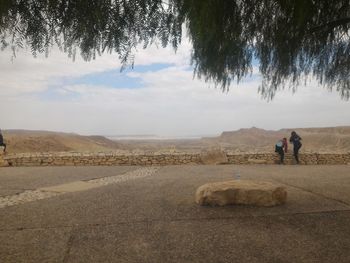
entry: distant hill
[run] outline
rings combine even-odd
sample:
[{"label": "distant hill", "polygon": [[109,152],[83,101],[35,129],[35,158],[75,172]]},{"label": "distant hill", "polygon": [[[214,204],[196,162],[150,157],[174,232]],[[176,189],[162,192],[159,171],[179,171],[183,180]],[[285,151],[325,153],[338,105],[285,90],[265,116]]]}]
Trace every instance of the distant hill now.
[{"label": "distant hill", "polygon": [[[181,151],[186,150],[200,150],[206,148],[219,147],[231,152],[270,152],[274,151],[274,146],[278,139],[285,137],[289,140],[290,133],[294,130],[302,137],[303,146],[300,152],[317,152],[321,153],[330,152],[350,152],[350,126],[341,126],[343,127],[309,128],[281,129],[277,131],[260,129],[255,127],[233,131],[225,131],[220,136],[200,139],[172,140],[123,140],[114,141],[102,136],[84,136],[72,133],[68,133],[44,131],[14,130],[4,130],[3,134],[8,147],[8,153],[43,152],[76,151],[87,151],[91,152],[102,151],[129,150],[149,150],[153,151],[164,150],[177,150]],[[288,147],[292,150],[292,144]]]},{"label": "distant hill", "polygon": [[116,142],[108,139],[102,136],[84,136],[72,133],[55,132],[45,131],[16,130],[15,130],[2,130],[7,147],[8,152],[14,153],[37,152],[48,152],[71,151],[108,151],[125,148],[122,144]]},{"label": "distant hill", "polygon": [[[277,140],[285,137],[289,140],[290,134],[294,129],[302,138],[302,142],[303,144],[302,151],[309,152],[350,152],[350,126],[344,126],[340,127],[310,128],[281,129],[277,131],[260,129],[255,127],[233,131],[229,131],[223,132],[220,136],[212,138],[202,138],[203,143],[211,144],[215,144],[223,148],[238,152],[253,152],[272,151]],[[289,148],[293,148],[291,144]]]}]

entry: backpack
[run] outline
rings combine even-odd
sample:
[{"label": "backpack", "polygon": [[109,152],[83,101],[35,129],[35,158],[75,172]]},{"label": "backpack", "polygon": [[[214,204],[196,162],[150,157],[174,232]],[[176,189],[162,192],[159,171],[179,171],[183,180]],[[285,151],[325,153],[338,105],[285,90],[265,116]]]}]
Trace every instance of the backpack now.
[{"label": "backpack", "polygon": [[276,144],[276,147],[283,147],[283,143],[280,139]]}]

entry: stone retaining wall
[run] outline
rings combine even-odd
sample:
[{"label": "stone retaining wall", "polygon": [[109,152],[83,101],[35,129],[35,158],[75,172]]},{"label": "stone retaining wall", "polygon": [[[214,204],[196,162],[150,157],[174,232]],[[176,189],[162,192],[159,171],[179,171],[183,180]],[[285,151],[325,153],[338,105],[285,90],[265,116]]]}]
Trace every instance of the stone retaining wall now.
[{"label": "stone retaining wall", "polygon": [[[0,166],[74,166],[97,165],[146,165],[148,166],[192,164],[207,164],[204,160],[203,156],[200,152],[192,153],[145,153],[139,154],[131,153],[127,154],[115,153],[85,153],[64,152],[60,153],[42,153],[20,154],[13,154],[0,156]],[[278,154],[272,153],[240,154],[226,153],[227,159],[226,164],[274,164],[278,162],[279,158]],[[304,153],[299,155],[301,164],[310,164],[314,165],[323,164],[350,164],[350,153],[328,154],[310,153]],[[286,164],[294,164],[294,157],[289,153],[285,157]]]},{"label": "stone retaining wall", "polygon": [[200,163],[199,155],[182,153],[162,154],[128,154],[130,155],[114,153],[76,153],[67,152],[63,153],[47,153],[25,154],[8,155],[3,158],[11,166],[63,166],[108,165],[149,165],[147,166],[156,165],[176,165],[194,163]]},{"label": "stone retaining wall", "polygon": [[[350,164],[350,153],[338,153],[340,154],[332,153],[329,154],[325,153],[303,153],[299,155],[300,164],[316,165],[331,164],[329,165]],[[259,153],[257,154],[231,154],[233,155],[228,154],[228,163],[233,164],[274,164],[278,162],[279,158],[278,154],[270,153]],[[285,155],[285,164],[295,164],[294,156],[290,153]]]}]

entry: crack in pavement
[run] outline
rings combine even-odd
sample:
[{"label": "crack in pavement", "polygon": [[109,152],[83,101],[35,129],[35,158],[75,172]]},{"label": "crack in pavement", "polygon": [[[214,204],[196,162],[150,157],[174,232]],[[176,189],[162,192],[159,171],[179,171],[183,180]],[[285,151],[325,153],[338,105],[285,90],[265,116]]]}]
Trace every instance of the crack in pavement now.
[{"label": "crack in pavement", "polygon": [[279,180],[274,179],[270,179],[281,184],[298,189],[312,194],[323,198],[331,201],[338,202],[349,207],[350,209],[350,205],[349,203],[339,199],[334,198],[324,195],[320,193],[314,192],[305,188],[289,184]]},{"label": "crack in pavement", "polygon": [[73,245],[74,236],[73,233],[73,227],[70,232],[68,240],[66,246],[66,252],[65,250],[64,256],[62,262],[63,263],[69,262],[68,261],[70,252]]},{"label": "crack in pavement", "polygon": [[95,227],[104,227],[113,226],[134,224],[147,223],[161,223],[184,222],[188,222],[192,221],[194,222],[222,220],[238,219],[255,218],[253,219],[262,218],[271,218],[285,216],[311,215],[323,214],[342,213],[346,213],[350,212],[350,209],[340,209],[336,210],[320,211],[300,212],[288,213],[283,213],[263,215],[251,215],[237,216],[215,217],[203,217],[197,218],[193,217],[187,218],[177,218],[168,220],[160,219],[146,219],[130,221],[125,221],[106,223],[96,223],[78,224],[68,225],[41,227],[21,227],[5,229],[0,229],[0,232],[10,232],[30,230],[40,230],[63,229],[69,228],[76,229],[81,229]]}]

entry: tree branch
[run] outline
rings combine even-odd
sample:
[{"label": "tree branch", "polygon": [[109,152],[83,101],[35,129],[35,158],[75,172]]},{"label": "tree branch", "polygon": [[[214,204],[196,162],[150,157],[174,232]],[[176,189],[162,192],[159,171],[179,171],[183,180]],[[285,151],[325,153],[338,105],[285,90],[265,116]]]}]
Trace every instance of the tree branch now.
[{"label": "tree branch", "polygon": [[310,30],[311,33],[314,33],[321,30],[325,29],[330,30],[336,27],[350,23],[350,17],[346,17],[344,18],[338,19],[327,23],[325,24],[320,25],[312,28]]}]

